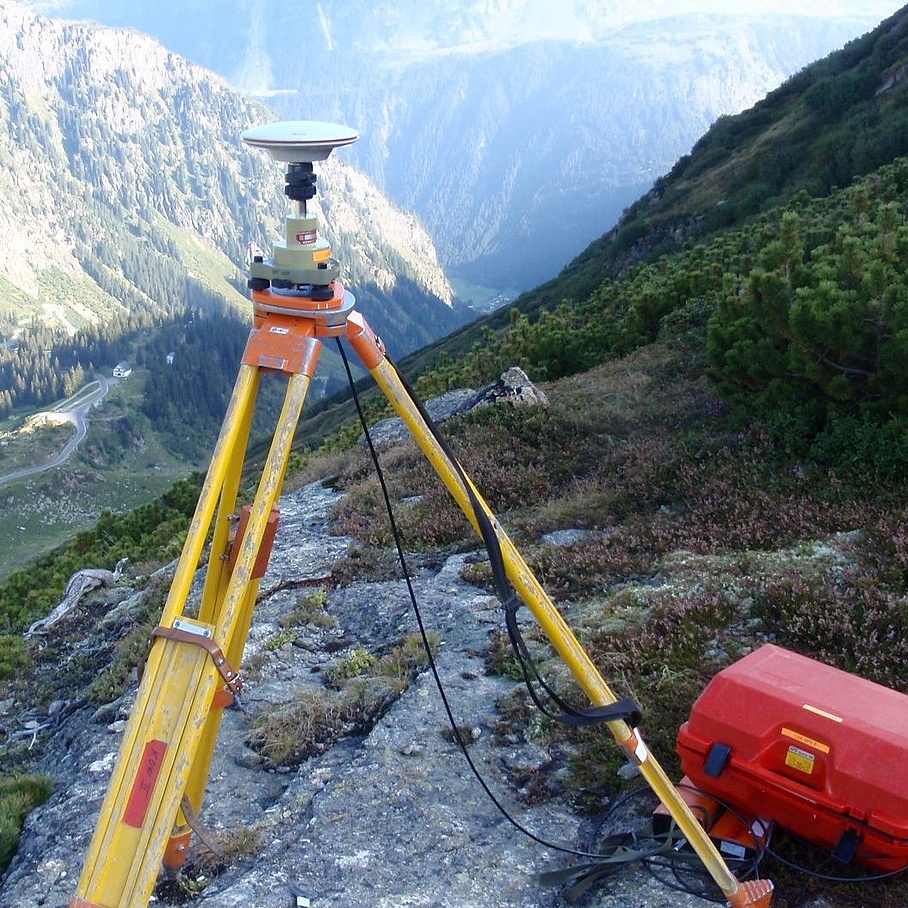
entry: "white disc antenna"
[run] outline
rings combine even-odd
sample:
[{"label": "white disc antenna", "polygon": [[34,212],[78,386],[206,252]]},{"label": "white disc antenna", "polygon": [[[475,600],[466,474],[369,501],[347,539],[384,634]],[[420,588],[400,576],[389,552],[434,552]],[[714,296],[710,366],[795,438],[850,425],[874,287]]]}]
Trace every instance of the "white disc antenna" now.
[{"label": "white disc antenna", "polygon": [[334,148],[352,144],[360,137],[356,130],[343,125],[314,121],[282,121],[252,128],[242,133],[242,138],[248,145],[267,150],[275,161],[290,163],[307,163],[326,160]]}]

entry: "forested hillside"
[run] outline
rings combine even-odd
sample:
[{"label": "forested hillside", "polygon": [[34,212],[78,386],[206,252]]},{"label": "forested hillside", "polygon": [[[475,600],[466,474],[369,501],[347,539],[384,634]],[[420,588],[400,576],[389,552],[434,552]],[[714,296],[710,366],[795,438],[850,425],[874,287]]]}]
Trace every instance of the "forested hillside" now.
[{"label": "forested hillside", "polygon": [[[265,249],[282,233],[286,203],[280,166],[241,143],[242,130],[277,116],[230,89],[221,79],[170,53],[147,36],[81,23],[51,21],[11,2],[0,9],[0,309],[0,368],[9,396],[0,401],[0,418],[16,406],[43,404],[74,381],[76,364],[87,374],[93,367],[110,366],[129,352],[137,330],[149,330],[191,310],[222,313],[228,310],[249,321],[244,271],[250,248]],[[417,220],[396,209],[367,181],[336,157],[319,169],[322,202],[332,213],[322,224],[344,266],[344,274],[385,335],[403,349],[412,349],[464,322],[464,315],[453,308],[453,291],[439,267],[432,244]],[[56,359],[68,377],[52,382],[47,365]]]},{"label": "forested hillside", "polygon": [[[283,234],[287,203],[281,166],[240,140],[244,129],[279,117],[231,89],[222,79],[163,48],[149,37],[90,24],[49,20],[14,2],[0,8],[0,475],[47,463],[64,448],[70,430],[59,425],[33,433],[29,420],[124,360],[134,369],[133,378],[106,398],[107,412],[88,422],[88,437],[62,469],[8,487],[1,530],[12,531],[4,565],[24,563],[28,551],[42,552],[93,522],[102,507],[125,508],[161,491],[168,478],[207,463],[252,320],[246,285],[246,261]],[[318,197],[313,207],[361,309],[394,350],[404,354],[464,323],[470,313],[457,303],[427,233],[415,217],[395,207],[339,154],[318,166]],[[310,402],[330,391],[341,366],[331,352],[322,359]],[[273,394],[265,388],[254,432],[267,431]]]},{"label": "forested hillside", "polygon": [[[874,26],[898,5],[875,2],[775,4],[770,13],[765,5],[700,0],[694,7],[665,0],[560,1],[556,9],[545,0],[399,0],[392,5],[358,0],[328,0],[289,8],[275,0],[196,0],[191,4],[162,0],[147,6],[128,0],[68,0],[56,13],[136,28],[270,104],[288,119],[338,118],[360,129],[362,138],[348,156],[390,196],[426,222],[447,269],[484,286],[524,290],[548,278],[620,217],[620,213],[683,155],[717,116],[744,110],[789,75]],[[298,63],[300,40],[306,45],[306,66]]]},{"label": "forested hillside", "polygon": [[553,379],[580,372],[655,341],[689,334],[706,343],[709,375],[723,400],[747,421],[758,420],[779,433],[800,455],[808,453],[832,466],[844,459],[862,458],[871,472],[880,468],[894,480],[908,465],[908,230],[904,214],[908,200],[908,159],[900,159],[826,198],[812,199],[802,192],[788,206],[771,210],[743,226],[722,232],[712,240],[690,241],[681,252],[633,267],[622,279],[606,279],[585,299],[544,310],[534,322],[515,307],[508,326],[499,336],[489,328],[468,354],[455,359],[445,354],[423,388],[433,392],[484,381],[516,362],[537,379]]},{"label": "forested hillside", "polygon": [[871,32],[849,43],[844,49],[803,69],[749,110],[737,116],[719,118],[691,150],[645,195],[626,211],[617,228],[590,246],[563,275],[575,280],[592,278],[598,269],[620,269],[626,262],[676,249],[684,240],[738,223],[766,208],[786,202],[803,190],[811,197],[824,196],[908,152],[908,11],[903,9]]},{"label": "forested hillside", "polygon": [[[175,299],[167,309],[157,310],[147,306],[118,312],[105,322],[89,323],[71,333],[35,319],[14,329],[0,348],[0,421],[21,409],[42,408],[71,395],[98,369],[109,373],[118,362],[133,359],[137,354],[143,365],[148,359],[141,351],[168,325],[185,320],[192,312],[205,313],[204,327],[210,329],[205,341],[214,356],[221,352],[221,329],[216,326],[217,321],[225,323],[224,329],[244,337],[248,334],[248,326],[222,296],[197,283],[188,282],[187,295],[181,300]],[[203,385],[210,379],[201,371],[196,380]],[[189,300],[193,301],[195,308],[184,308]]]}]

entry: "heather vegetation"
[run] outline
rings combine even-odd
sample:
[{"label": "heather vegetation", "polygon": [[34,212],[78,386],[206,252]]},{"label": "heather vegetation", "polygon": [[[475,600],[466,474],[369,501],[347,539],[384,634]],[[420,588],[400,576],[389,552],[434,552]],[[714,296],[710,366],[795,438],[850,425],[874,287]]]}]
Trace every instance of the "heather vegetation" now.
[{"label": "heather vegetation", "polygon": [[[706,354],[688,325],[683,331],[589,370],[545,384],[547,409],[491,408],[448,421],[444,433],[618,696],[631,696],[642,706],[647,742],[672,777],[680,777],[675,739],[697,696],[715,673],[769,640],[908,694],[908,555],[906,525],[908,494],[903,480],[857,458],[826,462],[794,454],[787,442],[725,404],[705,374]],[[519,786],[525,799],[548,797],[564,783],[578,808],[598,812],[619,787],[624,756],[603,730],[566,731],[533,709],[523,691],[500,702],[501,734],[544,742],[552,764]],[[479,543],[410,442],[382,454],[405,545],[418,561]],[[387,575],[390,538],[377,483],[366,468],[364,452],[356,448],[325,463],[348,493],[335,512],[339,527],[360,539],[358,548],[336,568],[336,581]],[[577,706],[584,702],[562,664],[526,618],[528,643],[544,675]],[[763,869],[781,885],[776,904],[793,907],[806,886],[814,895],[829,890],[769,862]],[[487,670],[519,678],[505,634],[491,634]],[[468,569],[467,579],[493,590],[488,562],[481,555]],[[571,528],[588,531],[566,546],[547,543],[545,533]],[[866,905],[867,891],[834,890],[835,905]],[[890,903],[883,884],[875,891],[880,905],[899,904],[897,891]]]},{"label": "heather vegetation", "polygon": [[[446,434],[459,457],[528,554],[532,565],[554,597],[576,603],[602,603],[603,619],[622,602],[619,592],[629,583],[655,583],[679,552],[698,558],[706,581],[715,571],[707,559],[716,559],[749,601],[746,617],[703,597],[668,597],[659,607],[664,625],[645,632],[651,655],[634,663],[714,670],[700,651],[725,626],[745,619],[764,634],[896,688],[908,690],[902,641],[906,616],[905,484],[893,475],[867,484],[868,466],[856,460],[831,463],[797,457],[761,425],[745,423],[724,404],[703,374],[703,350],[679,338],[653,345],[592,370],[545,385],[551,405],[544,409],[485,409],[446,424]],[[387,454],[391,494],[401,505],[397,521],[407,548],[473,546],[473,534],[413,445]],[[336,512],[339,530],[354,533],[367,550],[391,544],[377,483],[355,451],[340,479],[348,493]],[[805,570],[801,557],[780,557],[777,566],[754,568],[769,553],[827,544],[832,538],[845,566],[828,573]],[[567,527],[593,531],[581,542],[568,546],[541,545],[543,533]],[[676,619],[701,635],[700,644],[668,630]],[[382,560],[356,556],[342,566],[351,572]],[[690,618],[702,607],[712,619]]]},{"label": "heather vegetation", "polygon": [[580,372],[651,342],[688,335],[705,343],[707,372],[724,404],[744,418],[756,419],[792,454],[833,467],[845,462],[866,472],[868,479],[897,480],[908,469],[908,271],[908,234],[903,211],[908,184],[908,159],[901,159],[827,198],[813,199],[805,194],[741,227],[723,232],[710,241],[689,242],[679,253],[637,266],[621,279],[605,278],[588,298],[543,311],[535,321],[515,307],[509,324],[500,334],[488,329],[467,355],[456,360],[442,356],[434,371],[422,377],[419,387],[424,394],[487,381],[509,365],[518,363],[535,379],[553,379]]}]

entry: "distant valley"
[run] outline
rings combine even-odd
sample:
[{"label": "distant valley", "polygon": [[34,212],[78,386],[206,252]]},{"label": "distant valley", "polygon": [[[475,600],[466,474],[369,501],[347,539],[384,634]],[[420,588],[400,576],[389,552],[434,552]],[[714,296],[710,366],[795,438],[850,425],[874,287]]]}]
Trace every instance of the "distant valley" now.
[{"label": "distant valley", "polygon": [[500,290],[524,290],[552,277],[673,165],[717,117],[747,108],[791,74],[871,28],[896,9],[880,3],[812,4],[799,16],[797,5],[765,1],[734,12],[716,0],[681,5],[660,0],[590,4],[575,0],[560,4],[557,16],[543,0],[378,3],[373,0],[323,0],[290,8],[276,1],[135,4],[129,0],[73,0],[60,6],[59,15],[88,17],[149,32],[169,48],[213,70],[289,119],[337,119],[361,129],[362,138],[348,156],[403,208],[415,211],[428,229],[449,274]]},{"label": "distant valley", "polygon": [[[274,116],[228,87],[222,80],[139,34],[45,19],[14,3],[0,8],[0,247],[0,331],[9,334],[22,319],[34,318],[73,331],[109,321],[115,314],[176,311],[186,306],[206,306],[205,294],[221,299],[230,308],[246,310],[245,264],[250,248],[266,249],[283,230],[283,215],[288,209],[281,168],[240,141],[242,130]],[[379,329],[410,350],[463,320],[452,311],[453,292],[436,259],[430,239],[412,217],[391,205],[369,182],[338,155],[320,169],[321,202],[332,213],[322,224],[363,304],[374,311]]]},{"label": "distant valley", "polygon": [[[26,418],[71,394],[97,371],[108,376],[121,359],[136,366],[134,376],[91,417],[86,441],[64,468],[3,487],[0,530],[8,540],[7,554],[38,553],[95,520],[103,506],[119,510],[139,504],[193,467],[204,467],[232,386],[251,321],[244,266],[252,249],[267,250],[284,229],[283,168],[241,142],[242,131],[274,115],[229,87],[225,81],[138,33],[47,19],[16,3],[0,5],[0,441],[0,475],[52,456],[66,443],[65,429],[49,430],[56,441],[50,445]],[[429,236],[415,218],[395,205],[338,154],[318,170],[323,226],[360,308],[397,354],[402,355],[461,325],[471,314],[458,305]],[[311,398],[337,387],[344,370],[326,353]]]}]

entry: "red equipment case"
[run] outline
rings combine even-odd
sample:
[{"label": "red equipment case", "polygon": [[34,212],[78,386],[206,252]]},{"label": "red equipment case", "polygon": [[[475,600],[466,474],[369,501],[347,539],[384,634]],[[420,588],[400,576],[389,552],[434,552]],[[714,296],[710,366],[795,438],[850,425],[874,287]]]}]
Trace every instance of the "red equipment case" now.
[{"label": "red equipment case", "polygon": [[677,747],[684,773],[699,788],[745,814],[774,822],[799,836],[830,850],[842,862],[852,861],[885,872],[908,868],[908,696],[773,645],[765,645],[718,674],[693,705],[689,720],[680,727]]}]

